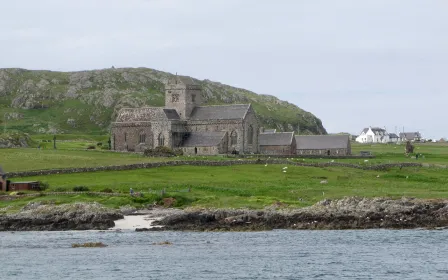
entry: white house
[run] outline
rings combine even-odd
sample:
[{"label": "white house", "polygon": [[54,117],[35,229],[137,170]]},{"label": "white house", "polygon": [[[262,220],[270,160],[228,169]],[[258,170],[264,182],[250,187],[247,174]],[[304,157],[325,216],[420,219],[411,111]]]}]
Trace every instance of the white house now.
[{"label": "white house", "polygon": [[390,142],[389,135],[386,130],[381,128],[375,127],[369,127],[364,129],[356,139],[356,142],[363,143],[388,143]]}]

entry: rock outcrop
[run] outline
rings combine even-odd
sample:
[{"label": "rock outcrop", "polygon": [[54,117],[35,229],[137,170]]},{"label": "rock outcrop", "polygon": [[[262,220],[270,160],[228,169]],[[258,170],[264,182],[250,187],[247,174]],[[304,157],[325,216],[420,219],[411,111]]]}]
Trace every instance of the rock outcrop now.
[{"label": "rock outcrop", "polygon": [[105,230],[114,226],[114,221],[124,217],[119,211],[106,208],[97,203],[80,203],[57,205],[43,205],[39,203],[30,203],[17,213],[0,215],[0,231],[49,231],[72,230]]},{"label": "rock outcrop", "polygon": [[28,147],[32,140],[31,139],[29,135],[25,133],[21,133],[16,132],[12,133],[0,134],[0,148],[11,148]]},{"label": "rock outcrop", "polygon": [[189,211],[169,216],[152,224],[162,226],[166,230],[213,231],[246,231],[280,229],[365,229],[380,228],[399,229],[448,227],[448,200],[425,200],[409,198],[404,198],[396,200],[384,198],[365,198],[351,197],[338,200],[324,200],[310,207],[292,210],[285,209],[245,210],[215,210]]}]

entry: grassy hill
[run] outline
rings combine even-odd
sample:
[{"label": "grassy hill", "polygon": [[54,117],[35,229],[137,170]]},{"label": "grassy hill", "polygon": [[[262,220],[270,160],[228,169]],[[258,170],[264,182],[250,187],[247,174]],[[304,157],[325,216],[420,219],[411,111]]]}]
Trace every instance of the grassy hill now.
[{"label": "grassy hill", "polygon": [[[118,110],[124,107],[157,106],[164,106],[164,82],[173,75],[168,73],[145,68],[125,68],[72,72],[33,71],[21,69],[0,69],[0,118],[8,130],[16,130],[34,134],[75,133],[103,134],[107,133],[110,123],[115,117]],[[290,130],[298,131],[302,134],[327,134],[320,119],[290,103],[280,100],[273,96],[263,95],[208,80],[198,81],[202,86],[205,104],[252,103],[262,125],[267,128],[276,128],[281,131]]]}]

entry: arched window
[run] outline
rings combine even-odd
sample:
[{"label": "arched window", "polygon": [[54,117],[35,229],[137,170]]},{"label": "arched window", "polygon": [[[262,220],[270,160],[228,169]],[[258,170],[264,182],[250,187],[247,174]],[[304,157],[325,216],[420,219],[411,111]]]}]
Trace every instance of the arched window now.
[{"label": "arched window", "polygon": [[236,131],[232,131],[231,133],[230,140],[232,146],[237,144],[237,135]]},{"label": "arched window", "polygon": [[254,134],[253,136],[254,133],[252,125],[250,125],[248,131],[248,143],[249,145],[253,144],[253,138]]},{"label": "arched window", "polygon": [[146,141],[146,134],[142,132],[141,132],[139,136],[139,143],[145,143]]},{"label": "arched window", "polygon": [[164,134],[160,133],[158,139],[158,146],[164,146],[164,140],[165,140],[163,135]]},{"label": "arched window", "polygon": [[124,136],[124,141],[127,142],[127,133],[125,131]]}]

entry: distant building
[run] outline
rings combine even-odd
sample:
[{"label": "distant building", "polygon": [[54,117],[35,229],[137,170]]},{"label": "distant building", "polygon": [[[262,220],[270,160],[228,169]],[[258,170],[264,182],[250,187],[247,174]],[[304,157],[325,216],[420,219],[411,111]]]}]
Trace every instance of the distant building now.
[{"label": "distant building", "polygon": [[385,129],[377,127],[367,127],[369,128],[364,128],[360,134],[356,139],[356,142],[363,143],[388,143],[389,141],[389,135]]},{"label": "distant building", "polygon": [[400,141],[405,142],[409,141],[414,142],[418,142],[422,140],[421,134],[418,132],[403,132],[399,134]]},{"label": "distant building", "polygon": [[297,155],[311,155],[334,156],[340,156],[351,155],[351,148],[350,139],[349,135],[305,135],[303,136],[295,136],[297,148]]},{"label": "distant building", "polygon": [[277,133],[261,133],[259,136],[259,148],[261,154],[278,155],[292,155],[296,154],[296,140],[294,136],[294,132],[279,132]]},{"label": "distant building", "polygon": [[392,143],[397,143],[401,140],[400,139],[398,135],[394,133],[389,133],[389,142]]}]

